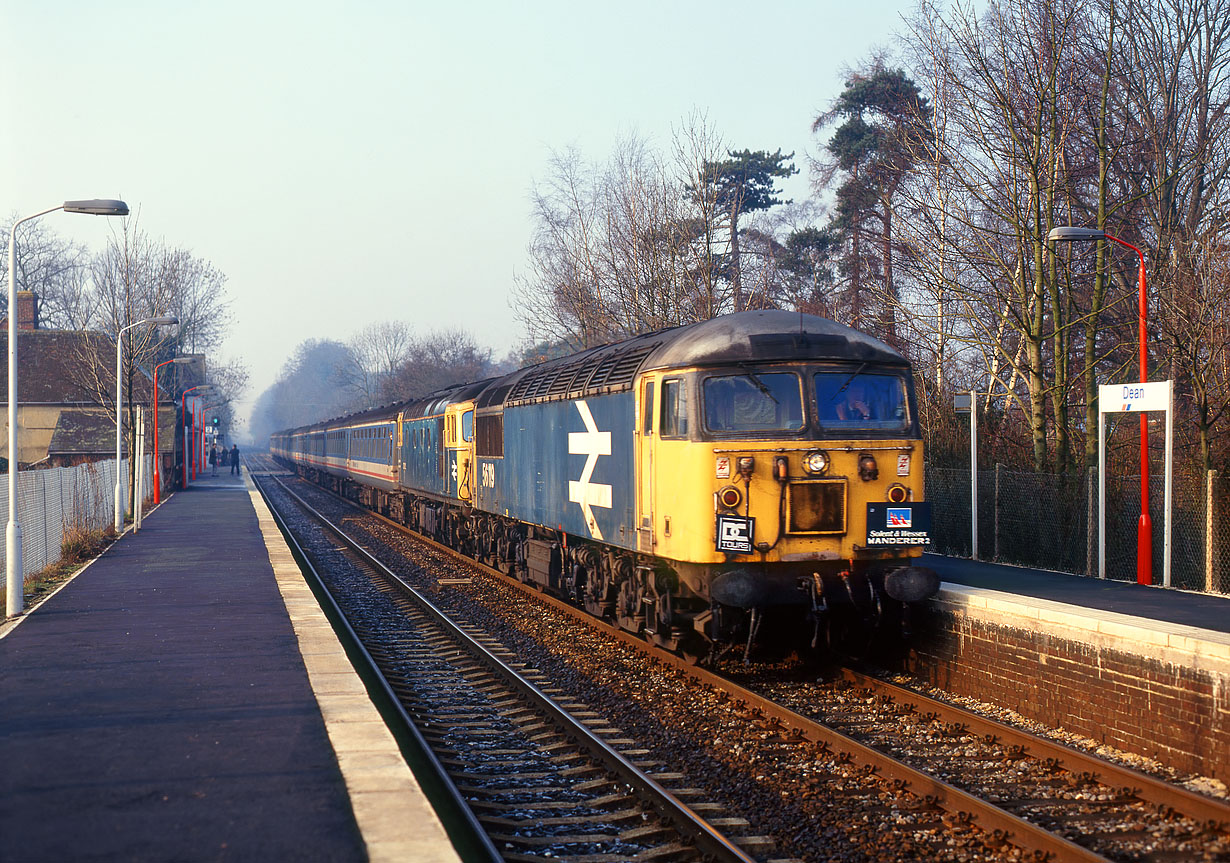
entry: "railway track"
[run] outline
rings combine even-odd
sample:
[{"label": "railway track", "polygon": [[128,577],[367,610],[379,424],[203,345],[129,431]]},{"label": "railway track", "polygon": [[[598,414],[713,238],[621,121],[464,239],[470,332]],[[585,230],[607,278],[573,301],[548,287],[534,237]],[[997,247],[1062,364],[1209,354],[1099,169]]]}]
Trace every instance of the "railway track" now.
[{"label": "railway track", "polygon": [[[742,861],[765,859],[767,840],[747,833],[744,819],[720,816],[720,808],[680,781],[683,777],[653,760],[594,711],[550,686],[550,681],[477,626],[455,624],[427,598],[349,539],[343,531],[283,486],[279,492],[269,488],[272,477],[260,477],[258,485],[286,530],[299,539],[297,553],[327,587],[360,643],[435,760],[437,776],[446,776],[472,815],[468,827],[482,827],[487,858],[520,861],[572,859],[593,861],[634,859]],[[289,501],[329,532],[326,536],[289,525],[286,513]],[[759,857],[750,856],[745,847],[759,849]]]},{"label": "railway track", "polygon": [[[684,662],[493,571],[467,561],[533,600],[569,615],[576,624],[639,653],[641,664],[692,688],[691,700],[713,715],[730,714],[742,741],[724,740],[730,751],[712,757],[731,765],[732,777],[750,762],[763,784],[781,784],[776,797],[792,800],[782,813],[759,813],[761,821],[789,847],[791,832],[783,823],[809,812],[820,831],[829,820],[809,804],[828,798],[855,823],[875,824],[874,835],[852,838],[854,848],[931,859],[1216,860],[1230,855],[1226,831],[1230,810],[1223,801],[1208,798],[940,702],[848,670],[837,682],[784,683],[768,679],[744,679],[742,685]],[[791,853],[809,858],[808,845],[795,829]],[[431,543],[439,553],[453,553]],[[668,713],[659,701],[658,715]]]}]

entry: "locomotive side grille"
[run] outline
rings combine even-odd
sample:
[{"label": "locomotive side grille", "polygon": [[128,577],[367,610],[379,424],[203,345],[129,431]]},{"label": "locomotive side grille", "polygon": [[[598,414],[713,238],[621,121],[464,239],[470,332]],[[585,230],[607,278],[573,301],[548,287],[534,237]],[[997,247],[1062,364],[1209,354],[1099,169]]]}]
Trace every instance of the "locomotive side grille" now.
[{"label": "locomotive side grille", "polygon": [[844,533],[846,528],[846,506],[847,482],[843,479],[791,482],[787,489],[787,518],[788,532],[792,534],[831,534]]},{"label": "locomotive side grille", "polygon": [[504,457],[503,420],[503,414],[491,414],[489,415],[478,415],[475,419],[475,425],[474,432],[477,457]]}]

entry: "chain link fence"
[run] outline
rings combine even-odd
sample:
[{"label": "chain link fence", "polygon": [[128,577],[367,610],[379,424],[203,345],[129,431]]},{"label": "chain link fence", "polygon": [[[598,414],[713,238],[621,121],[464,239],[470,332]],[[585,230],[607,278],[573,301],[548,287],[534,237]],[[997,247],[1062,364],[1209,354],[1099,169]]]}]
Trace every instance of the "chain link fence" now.
[{"label": "chain link fence", "polygon": [[[116,462],[112,460],[69,467],[19,471],[18,476],[18,522],[21,528],[23,573],[37,572],[60,560],[62,545],[66,531],[76,528],[99,529],[114,523],[114,492],[116,480]],[[146,456],[140,492],[143,500],[152,494],[152,456]],[[9,518],[8,493],[0,493],[0,517],[6,525]],[[7,543],[0,542],[0,562],[6,565]],[[120,463],[126,488],[127,482],[128,459]]]},{"label": "chain link fence", "polygon": [[[1096,470],[1082,475],[1050,474],[1014,471],[999,465],[978,472],[978,559],[1093,576],[1098,576],[1098,487]],[[1171,586],[1183,589],[1230,594],[1230,479],[1211,471],[1204,477],[1174,476],[1172,494]],[[943,555],[974,557],[971,515],[971,482],[969,469],[926,467],[926,496],[932,503],[932,550]],[[1106,574],[1109,579],[1134,581],[1136,577],[1137,528],[1140,515],[1140,477],[1106,478]],[[1160,475],[1150,482],[1150,516],[1153,522],[1153,583],[1161,584],[1164,561],[1164,484]]]}]

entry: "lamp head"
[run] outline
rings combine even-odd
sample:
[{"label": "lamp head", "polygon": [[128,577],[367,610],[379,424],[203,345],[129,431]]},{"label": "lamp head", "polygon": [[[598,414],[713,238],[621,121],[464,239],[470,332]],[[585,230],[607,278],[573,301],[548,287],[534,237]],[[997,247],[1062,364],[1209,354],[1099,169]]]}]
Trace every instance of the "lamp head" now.
[{"label": "lamp head", "polygon": [[1093,241],[1105,239],[1106,233],[1099,229],[1070,226],[1060,226],[1052,229],[1047,236],[1047,242],[1062,241]]},{"label": "lamp head", "polygon": [[129,214],[129,207],[124,201],[111,199],[93,199],[87,200],[65,201],[63,207],[63,211],[71,213],[80,213],[110,216],[125,216]]},{"label": "lamp head", "polygon": [[163,315],[148,319],[148,322],[157,325],[169,325],[178,324],[178,317],[174,315]]},{"label": "lamp head", "polygon": [[171,360],[172,363],[177,364],[186,364],[194,362],[194,358],[190,357],[176,357]]}]

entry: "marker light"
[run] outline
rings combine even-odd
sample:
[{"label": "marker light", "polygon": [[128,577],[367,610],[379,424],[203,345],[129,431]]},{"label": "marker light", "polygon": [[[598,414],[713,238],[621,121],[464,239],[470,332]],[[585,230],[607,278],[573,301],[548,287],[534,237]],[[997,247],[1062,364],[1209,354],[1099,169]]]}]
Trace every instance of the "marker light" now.
[{"label": "marker light", "polygon": [[783,456],[777,456],[774,462],[774,478],[783,483],[789,479],[789,463],[787,458]]},{"label": "marker light", "polygon": [[889,487],[887,491],[887,495],[889,502],[898,504],[903,503],[908,499],[909,493],[907,487],[898,483]]},{"label": "marker light", "polygon": [[858,457],[858,469],[860,478],[864,481],[872,481],[878,478],[878,466],[876,460],[872,454],[864,453]]},{"label": "marker light", "polygon": [[719,505],[723,508],[732,510],[737,509],[742,502],[743,498],[742,491],[737,487],[732,485],[728,485],[717,491],[717,497]]},{"label": "marker light", "polygon": [[754,466],[754,458],[749,455],[744,457],[739,457],[737,461],[738,472],[745,481],[750,481]]}]

